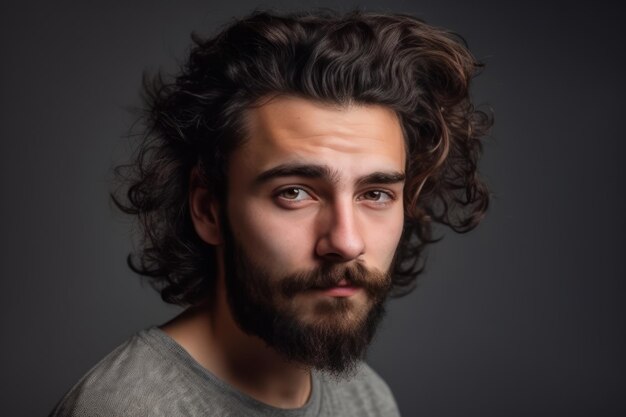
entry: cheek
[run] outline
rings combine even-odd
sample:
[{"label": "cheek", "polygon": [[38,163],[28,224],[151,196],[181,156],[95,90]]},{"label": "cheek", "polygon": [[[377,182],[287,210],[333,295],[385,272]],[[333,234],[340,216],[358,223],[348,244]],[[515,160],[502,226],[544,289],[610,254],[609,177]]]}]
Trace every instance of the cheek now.
[{"label": "cheek", "polygon": [[369,222],[369,227],[366,228],[367,232],[367,243],[372,260],[379,269],[386,270],[391,266],[392,261],[403,231],[404,221],[404,217],[403,210],[394,210],[394,212]]},{"label": "cheek", "polygon": [[264,266],[270,271],[284,270],[289,271],[301,267],[311,252],[311,227],[304,217],[295,215],[295,212],[286,212],[261,203],[257,204],[252,203],[247,205],[239,205],[231,209],[231,227],[236,239],[243,247],[248,255],[259,264]]}]

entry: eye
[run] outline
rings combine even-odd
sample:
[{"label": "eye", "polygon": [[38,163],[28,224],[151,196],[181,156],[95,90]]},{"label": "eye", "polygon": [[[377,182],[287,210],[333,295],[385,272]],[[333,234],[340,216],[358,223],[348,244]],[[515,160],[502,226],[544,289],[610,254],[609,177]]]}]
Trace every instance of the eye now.
[{"label": "eye", "polygon": [[394,200],[393,196],[389,193],[385,191],[379,190],[372,190],[366,192],[362,194],[362,199],[379,203],[387,203]]},{"label": "eye", "polygon": [[294,202],[302,201],[312,199],[311,195],[301,188],[297,187],[290,187],[282,190],[276,195],[282,199]]}]

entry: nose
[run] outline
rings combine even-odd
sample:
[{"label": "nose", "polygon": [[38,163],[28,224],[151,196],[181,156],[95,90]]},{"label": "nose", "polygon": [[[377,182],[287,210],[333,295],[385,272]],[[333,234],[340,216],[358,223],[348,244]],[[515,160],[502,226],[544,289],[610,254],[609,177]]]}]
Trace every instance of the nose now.
[{"label": "nose", "polygon": [[365,242],[360,232],[360,228],[355,215],[355,209],[351,200],[347,201],[330,203],[323,211],[319,213],[319,236],[316,247],[316,255],[325,259],[334,262],[346,262],[357,258],[365,252]]}]

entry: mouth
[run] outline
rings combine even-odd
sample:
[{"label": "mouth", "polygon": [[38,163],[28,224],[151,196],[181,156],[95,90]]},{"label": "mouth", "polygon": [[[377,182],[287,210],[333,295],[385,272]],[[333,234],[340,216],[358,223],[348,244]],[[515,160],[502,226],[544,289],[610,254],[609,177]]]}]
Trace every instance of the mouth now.
[{"label": "mouth", "polygon": [[312,290],[323,296],[336,297],[349,297],[354,295],[359,291],[360,287],[353,284],[344,279],[336,285],[331,287],[319,288],[315,288]]}]

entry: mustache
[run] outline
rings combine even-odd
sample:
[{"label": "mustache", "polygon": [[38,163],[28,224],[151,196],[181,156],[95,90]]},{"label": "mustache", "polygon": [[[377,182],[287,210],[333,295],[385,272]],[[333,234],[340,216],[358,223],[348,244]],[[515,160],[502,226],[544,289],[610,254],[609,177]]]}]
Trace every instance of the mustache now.
[{"label": "mustache", "polygon": [[279,289],[285,297],[292,297],[300,292],[314,289],[336,287],[343,280],[347,281],[349,286],[356,286],[361,287],[371,296],[375,298],[380,298],[386,296],[391,287],[391,276],[389,272],[385,272],[375,269],[369,269],[361,263],[340,266],[335,264],[331,265],[324,265],[309,271],[301,271],[284,277],[280,280]]}]

